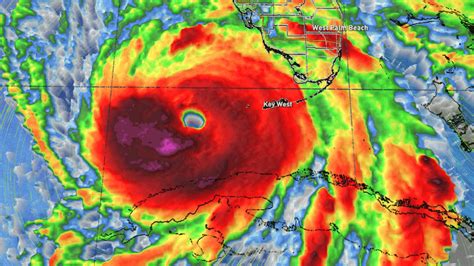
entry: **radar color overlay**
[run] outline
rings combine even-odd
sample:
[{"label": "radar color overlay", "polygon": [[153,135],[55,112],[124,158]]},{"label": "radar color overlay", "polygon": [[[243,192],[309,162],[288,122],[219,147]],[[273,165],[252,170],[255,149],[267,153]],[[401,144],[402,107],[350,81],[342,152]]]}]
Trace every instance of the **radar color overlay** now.
[{"label": "radar color overlay", "polygon": [[181,265],[474,265],[474,0],[0,0],[0,265]]}]

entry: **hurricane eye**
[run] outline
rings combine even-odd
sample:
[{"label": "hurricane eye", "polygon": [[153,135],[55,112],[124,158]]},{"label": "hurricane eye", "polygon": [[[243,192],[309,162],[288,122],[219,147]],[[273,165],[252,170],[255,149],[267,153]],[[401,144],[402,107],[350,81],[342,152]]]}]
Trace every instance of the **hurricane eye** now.
[{"label": "hurricane eye", "polygon": [[201,112],[194,110],[185,110],[187,111],[183,112],[182,119],[183,126],[186,127],[192,128],[198,130],[204,128],[206,121],[204,116]]}]

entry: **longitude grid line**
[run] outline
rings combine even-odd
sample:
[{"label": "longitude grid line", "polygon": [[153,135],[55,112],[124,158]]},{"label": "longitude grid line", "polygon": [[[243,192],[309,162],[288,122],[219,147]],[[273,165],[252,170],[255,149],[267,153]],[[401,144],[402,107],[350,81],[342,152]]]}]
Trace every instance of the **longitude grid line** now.
[{"label": "longitude grid line", "polygon": [[94,266],[95,266],[97,261],[97,257],[99,234],[100,226],[102,221],[100,211],[101,211],[102,203],[103,191],[105,172],[106,158],[106,154],[109,132],[109,121],[111,106],[111,101],[113,88],[115,65],[117,46],[119,39],[118,32],[119,34],[119,24],[120,14],[121,0],[117,7],[117,12],[115,22],[115,40],[112,53],[111,53],[113,57],[112,61],[111,78],[109,90],[109,98],[107,111],[106,118],[106,132],[103,150],[104,150],[102,165],[101,170],[102,174],[101,178],[99,175],[100,183],[100,191],[98,212],[99,216],[97,224],[95,239],[95,243],[94,258],[93,262]]},{"label": "longitude grid line", "polygon": [[[351,126],[352,144],[352,152],[353,170],[353,174],[354,178],[357,178],[356,174],[357,172],[357,168],[356,166],[357,164],[355,146],[354,128],[353,121],[353,116],[352,97],[350,81],[350,65],[349,67],[350,58],[347,47],[347,43],[349,40],[347,34],[347,29],[348,28],[344,27],[344,36],[345,34],[346,41],[342,41],[342,47],[343,51],[341,52],[344,52],[344,48],[346,48],[347,56],[346,64],[347,70],[348,93],[349,97],[349,102],[350,122]],[[346,12],[345,5],[341,8],[342,16],[343,14],[342,21],[343,26],[346,26],[345,19],[346,21]],[[338,0],[335,1],[339,1],[339,4],[343,4]]]}]

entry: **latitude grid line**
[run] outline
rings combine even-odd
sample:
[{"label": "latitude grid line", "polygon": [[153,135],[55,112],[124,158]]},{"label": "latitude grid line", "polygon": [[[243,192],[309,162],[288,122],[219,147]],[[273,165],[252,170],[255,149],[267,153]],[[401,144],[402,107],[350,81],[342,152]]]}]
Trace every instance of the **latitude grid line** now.
[{"label": "latitude grid line", "polygon": [[[314,90],[318,91],[323,88],[315,88],[313,87],[309,88],[287,87],[230,87],[222,86],[224,87],[208,86],[138,86],[116,85],[74,85],[70,86],[66,85],[57,85],[35,86],[21,85],[18,87],[25,88],[35,89],[40,88],[95,88],[99,89],[118,88],[141,89],[179,89],[202,90],[297,90],[307,91]],[[342,91],[346,90],[359,91],[432,91],[436,92],[437,90],[428,88],[424,89],[396,88],[350,88],[348,87],[334,88],[335,87],[323,89],[330,91]],[[457,92],[474,92],[474,85],[464,89],[453,89],[449,91]],[[11,87],[11,86],[3,84],[0,87]]]}]

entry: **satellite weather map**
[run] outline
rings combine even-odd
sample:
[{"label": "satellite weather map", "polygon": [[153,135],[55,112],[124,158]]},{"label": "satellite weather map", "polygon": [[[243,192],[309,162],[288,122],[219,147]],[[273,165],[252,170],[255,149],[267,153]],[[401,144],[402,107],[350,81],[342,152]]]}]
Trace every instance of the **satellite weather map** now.
[{"label": "satellite weather map", "polygon": [[474,265],[474,0],[0,0],[0,265],[342,265]]}]

